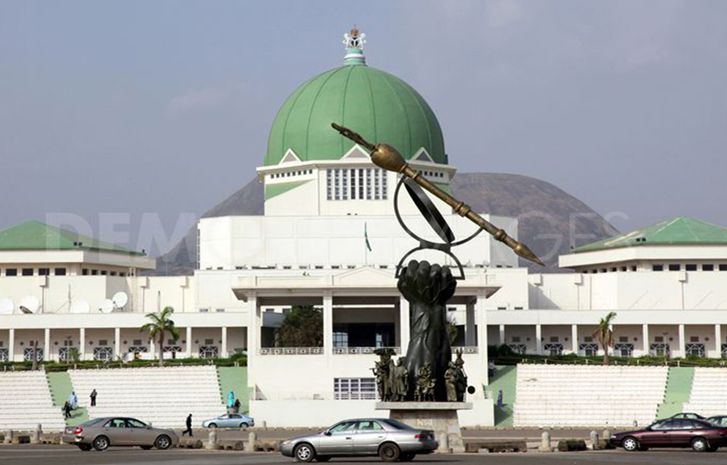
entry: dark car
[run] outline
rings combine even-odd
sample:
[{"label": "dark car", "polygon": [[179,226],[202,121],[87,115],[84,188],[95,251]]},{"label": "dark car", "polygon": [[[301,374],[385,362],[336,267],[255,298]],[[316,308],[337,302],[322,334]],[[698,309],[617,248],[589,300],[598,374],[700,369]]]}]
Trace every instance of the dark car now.
[{"label": "dark car", "polygon": [[360,419],[343,421],[320,433],[297,437],[283,441],[280,448],[282,455],[295,458],[298,462],[309,462],[315,459],[319,462],[327,461],[332,457],[355,456],[379,456],[383,461],[390,462],[400,461],[405,462],[413,460],[417,454],[428,454],[434,452],[438,446],[433,431],[412,428],[396,419]]},{"label": "dark car", "polygon": [[688,419],[705,420],[705,417],[701,415],[694,413],[687,412],[683,412],[674,415],[669,418],[674,419]]},{"label": "dark car", "polygon": [[714,416],[710,417],[705,420],[706,421],[713,424],[714,425],[727,427],[727,416],[719,415],[721,416]]},{"label": "dark car", "polygon": [[658,421],[646,428],[641,430],[618,433],[610,439],[612,446],[621,447],[628,451],[647,450],[652,447],[673,447],[680,448],[689,447],[698,452],[714,452],[720,447],[727,447],[727,427],[718,426],[702,420],[674,418]]}]

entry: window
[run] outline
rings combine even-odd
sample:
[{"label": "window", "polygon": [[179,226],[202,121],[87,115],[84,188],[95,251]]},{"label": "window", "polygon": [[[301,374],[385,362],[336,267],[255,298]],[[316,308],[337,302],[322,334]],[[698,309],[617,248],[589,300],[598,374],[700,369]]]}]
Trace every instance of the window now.
[{"label": "window", "polygon": [[375,378],[334,378],[334,400],[376,400],[377,394]]},{"label": "window", "polygon": [[98,361],[113,361],[113,351],[111,347],[97,347],[93,349],[93,360]]},{"label": "window", "polygon": [[[718,266],[719,271],[727,271],[727,264],[719,264],[719,268]],[[8,271],[10,271],[9,269]]]},{"label": "window", "polygon": [[[23,355],[24,362],[25,361],[32,361],[33,357],[33,348],[31,347],[29,348],[24,348]],[[41,362],[43,361],[44,350],[41,348],[37,348],[35,356],[36,356],[36,361]]]},{"label": "window", "polygon": [[333,336],[333,347],[340,348],[348,348],[348,333],[343,331],[335,331],[334,329]]},{"label": "window", "polygon": [[527,348],[525,344],[519,343],[510,343],[512,344],[508,344],[508,346],[514,353],[522,355],[526,354],[527,350]]},{"label": "window", "polygon": [[668,268],[670,272],[671,271],[679,271],[681,270],[681,266],[678,264],[669,264]]},{"label": "window", "polygon": [[66,274],[66,268],[55,268],[54,272],[55,276],[65,276]]},{"label": "window", "polygon": [[127,427],[132,428],[146,428],[146,424],[138,420],[134,419],[126,419],[126,423]]},{"label": "window", "polygon": [[620,266],[620,270],[621,272],[625,272],[627,271],[627,267],[626,266],[622,266],[621,268]]},{"label": "window", "polygon": [[712,264],[703,264],[702,266],[702,270],[705,271],[714,271],[714,265]]},{"label": "window", "polygon": [[559,337],[557,336],[551,336],[550,338],[550,342],[559,342]]},{"label": "window", "polygon": [[328,431],[332,434],[337,434],[347,433],[353,432],[357,423],[356,421],[348,421],[337,424]]},{"label": "window", "polygon": [[106,340],[99,340],[99,345],[103,346],[108,345],[108,341]]},{"label": "window", "polygon": [[704,358],[706,355],[706,349],[705,344],[692,342],[686,344],[686,357],[695,357]]},{"label": "window", "polygon": [[595,343],[583,343],[585,344],[580,344],[579,349],[585,356],[596,356],[598,351],[598,345]]},{"label": "window", "polygon": [[224,313],[225,311],[225,309],[223,308],[217,308],[216,311],[218,313]]},{"label": "window", "polygon": [[83,269],[82,270],[82,275],[85,276],[89,274],[89,270],[85,268]]},{"label": "window", "polygon": [[624,343],[616,343],[614,347],[615,352],[618,356],[628,358],[632,356],[634,348],[634,344]]},{"label": "window", "polygon": [[33,276],[34,274],[34,270],[31,268],[23,268],[22,271],[22,276]]},{"label": "window", "polygon": [[563,344],[557,343],[547,343],[549,344],[544,344],[544,348],[545,352],[551,356],[558,356],[563,354]]},{"label": "window", "polygon": [[697,271],[697,265],[695,264],[686,264],[685,266],[685,270],[688,271]]},{"label": "window", "polygon": [[359,422],[357,430],[359,432],[372,432],[383,431],[383,427],[379,423],[375,421],[368,420]]},{"label": "window", "polygon": [[6,276],[17,276],[17,269],[12,268],[8,268],[7,270],[6,268]]},{"label": "window", "polygon": [[92,270],[91,271],[91,275],[94,276],[98,275],[98,270],[94,270],[96,269]]},{"label": "window", "polygon": [[48,268],[39,268],[38,271],[38,275],[41,276],[46,276],[50,275],[50,269]]},{"label": "window", "polygon": [[213,358],[217,358],[219,355],[218,347],[216,346],[200,346],[199,349],[199,357],[208,359]]},{"label": "window", "polygon": [[659,272],[663,271],[664,268],[663,265],[659,264],[656,264],[652,265],[652,271]]},{"label": "window", "polygon": [[199,308],[199,312],[201,313],[205,313],[209,312],[209,308]]},{"label": "window", "polygon": [[107,422],[104,426],[106,428],[126,428],[126,423],[124,419],[112,419]]},{"label": "window", "polygon": [[631,267],[631,271],[635,272],[636,270],[637,272],[637,267],[636,265],[632,265]]},{"label": "window", "polygon": [[102,276],[105,276],[109,273],[105,270],[102,270],[101,273]]},{"label": "window", "polygon": [[387,200],[386,172],[378,168],[358,168],[356,169],[330,169],[326,170],[326,196],[327,200]]},{"label": "window", "polygon": [[521,338],[518,336],[513,336],[512,338],[511,336],[511,341],[515,343],[517,343],[521,342]]}]

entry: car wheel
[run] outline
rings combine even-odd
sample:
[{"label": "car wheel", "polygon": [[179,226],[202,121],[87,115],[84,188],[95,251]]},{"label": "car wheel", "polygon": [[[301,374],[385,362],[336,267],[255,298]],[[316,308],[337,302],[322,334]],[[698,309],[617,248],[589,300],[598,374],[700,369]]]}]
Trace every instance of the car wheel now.
[{"label": "car wheel", "polygon": [[93,447],[90,445],[85,444],[81,444],[77,446],[82,451],[90,451]]},{"label": "car wheel", "polygon": [[210,423],[208,427],[209,428],[213,429],[217,428],[217,424],[215,423]]},{"label": "car wheel", "polygon": [[250,426],[246,423],[244,422],[240,424],[240,428],[242,429],[246,429]]},{"label": "car wheel", "polygon": [[400,460],[402,462],[409,462],[413,460],[415,458],[416,454],[410,453],[406,453],[401,455]]},{"label": "car wheel", "polygon": [[296,460],[300,462],[310,462],[316,457],[315,451],[311,445],[307,443],[304,443],[297,446],[294,451],[294,455]]},{"label": "car wheel", "polygon": [[151,450],[152,448],[152,446],[141,446],[139,447],[143,450]]},{"label": "car wheel", "polygon": [[624,450],[629,451],[636,451],[639,449],[639,445],[637,440],[635,438],[631,437],[627,437],[622,440],[622,446]]},{"label": "car wheel", "polygon": [[164,450],[168,449],[171,446],[172,442],[169,436],[165,435],[162,435],[157,438],[155,442],[155,446],[157,449]]},{"label": "car wheel", "polygon": [[94,449],[98,451],[103,451],[107,450],[110,445],[109,439],[105,436],[98,436],[98,437],[94,439],[93,444]]},{"label": "car wheel", "polygon": [[383,462],[394,462],[398,461],[401,454],[399,447],[395,444],[391,443],[386,443],[381,445],[379,449],[379,456]]},{"label": "car wheel", "polygon": [[330,456],[326,456],[320,457],[322,456],[317,456],[316,459],[317,462],[328,462],[331,458]]},{"label": "car wheel", "polygon": [[702,438],[694,438],[691,443],[692,449],[696,452],[704,452],[708,450],[709,449],[709,445],[706,439]]}]

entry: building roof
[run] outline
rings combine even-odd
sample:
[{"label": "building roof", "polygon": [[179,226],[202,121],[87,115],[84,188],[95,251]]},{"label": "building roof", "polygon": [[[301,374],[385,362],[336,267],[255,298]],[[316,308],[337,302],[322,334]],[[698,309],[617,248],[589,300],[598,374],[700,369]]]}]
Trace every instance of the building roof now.
[{"label": "building roof", "polygon": [[586,252],[624,247],[659,245],[727,245],[727,228],[691,218],[681,216],[626,233],[579,247],[573,250],[574,253]]},{"label": "building roof", "polygon": [[411,159],[424,148],[433,162],[447,164],[442,132],[435,114],[421,95],[404,81],[386,72],[367,66],[363,57],[362,44],[353,46],[349,43],[343,66],[324,72],[301,85],[285,102],[274,120],[269,137],[265,166],[277,165],[291,149],[301,161],[320,160],[340,160],[355,144],[330,127],[333,122],[348,127],[373,143],[385,142],[395,147],[407,159]]},{"label": "building roof", "polygon": [[99,251],[141,256],[145,253],[138,252],[105,242],[67,230],[52,226],[36,220],[30,220],[4,230],[0,231],[0,251],[56,250],[76,250]]}]

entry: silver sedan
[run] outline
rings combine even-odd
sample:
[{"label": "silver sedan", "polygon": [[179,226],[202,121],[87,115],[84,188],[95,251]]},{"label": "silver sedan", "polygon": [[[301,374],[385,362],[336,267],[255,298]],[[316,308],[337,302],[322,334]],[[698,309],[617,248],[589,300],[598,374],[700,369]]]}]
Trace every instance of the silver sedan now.
[{"label": "silver sedan", "polygon": [[320,433],[292,438],[281,443],[281,452],[284,456],[293,457],[300,462],[309,462],[315,459],[320,462],[328,461],[331,457],[348,456],[378,456],[385,462],[410,461],[418,454],[428,454],[434,452],[438,446],[433,431],[416,429],[396,420],[388,419],[355,419],[341,422]]},{"label": "silver sedan", "polygon": [[239,428],[243,429],[255,426],[254,419],[251,417],[241,414],[236,414],[225,414],[215,418],[203,421],[202,426],[205,428]]},{"label": "silver sedan", "polygon": [[156,447],[158,449],[167,449],[178,444],[179,438],[173,431],[164,429],[154,428],[136,419],[121,417],[107,417],[90,420],[75,428],[69,427],[63,437],[64,442],[75,445],[84,451],[90,451],[92,448],[102,452],[112,446],[138,446],[146,450]]}]

